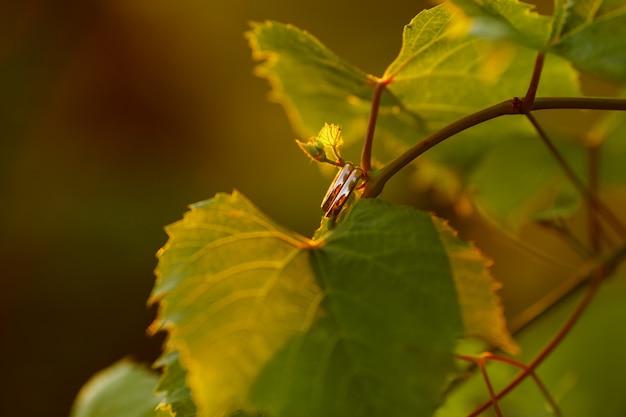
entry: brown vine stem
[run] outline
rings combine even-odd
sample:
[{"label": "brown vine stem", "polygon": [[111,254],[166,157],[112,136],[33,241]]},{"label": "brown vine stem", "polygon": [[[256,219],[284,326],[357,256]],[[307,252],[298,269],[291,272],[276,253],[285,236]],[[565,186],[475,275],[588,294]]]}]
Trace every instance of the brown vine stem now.
[{"label": "brown vine stem", "polygon": [[372,198],[378,196],[383,189],[385,184],[390,178],[424,152],[447,139],[471,127],[500,116],[507,114],[516,114],[520,112],[515,107],[512,100],[508,100],[484,109],[458,120],[448,125],[419,142],[384,167],[377,173],[375,178],[370,178],[363,194],[363,198]]},{"label": "brown vine stem", "polygon": [[[513,98],[478,111],[456,121],[433,133],[407,150],[380,170],[369,177],[363,194],[363,198],[372,198],[378,196],[382,191],[387,181],[403,168],[429,149],[451,137],[469,128],[501,116],[516,114],[525,114],[521,104],[522,100],[518,98]],[[585,109],[626,111],[626,99],[616,98],[570,97],[537,97],[530,107],[530,111],[552,109]]]},{"label": "brown vine stem", "polygon": [[[602,280],[614,270],[626,254],[626,245],[615,252],[585,277],[589,284],[581,299],[573,312],[555,336],[550,341],[524,369],[504,388],[495,395],[495,398],[499,400],[511,391],[537,368],[545,359],[561,342],[567,335],[578,320],[596,294]],[[470,413],[467,417],[476,417],[492,405],[493,400],[491,399],[486,401]]]},{"label": "brown vine stem", "polygon": [[485,352],[477,356],[465,355],[461,354],[455,355],[460,359],[471,362],[480,368],[487,386],[494,409],[498,415],[503,414],[498,403],[497,398],[486,370],[486,362],[490,361],[506,363],[522,370],[527,371],[548,403],[556,417],[562,417],[562,414],[556,402],[543,383],[534,371],[529,369],[527,365],[514,359],[494,354],[490,352]]},{"label": "brown vine stem", "polygon": [[361,168],[366,176],[371,170],[371,158],[374,134],[376,125],[381,96],[387,85],[389,84],[390,80],[378,80],[375,85],[372,100],[371,107],[367,129],[361,157]]},{"label": "brown vine stem", "polygon": [[535,98],[539,83],[543,67],[545,57],[545,53],[538,53],[535,63],[533,71],[527,92],[523,100],[523,109],[525,112],[529,112],[532,105],[535,101]]},{"label": "brown vine stem", "polygon": [[499,417],[504,417],[498,401],[489,376],[486,369],[486,363],[487,359],[484,355],[478,356],[474,356],[459,354],[455,355],[461,359],[472,363],[477,366],[480,370],[488,390],[495,413]]},{"label": "brown vine stem", "polygon": [[562,417],[562,414],[556,402],[534,370],[530,370],[527,365],[522,362],[518,361],[514,359],[502,356],[496,355],[490,352],[487,352],[482,355],[488,360],[497,361],[509,364],[523,370],[527,370],[537,386],[546,399],[552,410],[554,415],[557,417]]}]

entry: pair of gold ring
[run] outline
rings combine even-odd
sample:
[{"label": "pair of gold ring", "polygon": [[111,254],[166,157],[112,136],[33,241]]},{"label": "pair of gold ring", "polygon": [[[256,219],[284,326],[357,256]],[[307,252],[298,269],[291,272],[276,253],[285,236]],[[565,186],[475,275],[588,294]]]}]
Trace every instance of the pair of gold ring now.
[{"label": "pair of gold ring", "polygon": [[363,177],[363,172],[360,167],[356,167],[351,163],[347,162],[340,171],[339,171],[322,201],[321,209],[326,212],[325,216],[333,218],[337,216],[345,204],[348,198],[356,187],[359,182]]}]

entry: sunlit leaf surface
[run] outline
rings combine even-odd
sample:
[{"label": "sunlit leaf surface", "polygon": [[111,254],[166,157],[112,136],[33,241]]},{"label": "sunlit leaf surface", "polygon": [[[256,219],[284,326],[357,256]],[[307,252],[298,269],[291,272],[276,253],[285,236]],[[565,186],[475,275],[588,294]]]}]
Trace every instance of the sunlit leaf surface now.
[{"label": "sunlit leaf surface", "polygon": [[283,105],[296,132],[305,139],[315,135],[325,123],[338,123],[349,136],[345,139],[353,142],[358,132],[364,132],[366,122],[362,117],[368,113],[372,90],[371,85],[372,79],[366,74],[345,61],[329,50],[312,35],[293,26],[274,22],[254,23],[252,29],[247,35],[256,58],[265,62],[257,68],[257,74],[268,79],[273,86],[272,98]]},{"label": "sunlit leaf surface", "polygon": [[473,0],[452,0],[452,3],[458,7],[471,18],[470,33],[478,37],[496,40],[506,39],[515,40],[527,46],[543,50],[550,40],[552,24],[552,18],[548,16],[543,16],[536,12],[535,7],[531,4],[514,0],[493,0],[489,1]]},{"label": "sunlit leaf surface", "polygon": [[157,271],[158,279],[152,300],[161,300],[157,325],[170,331],[168,346],[179,351],[181,363],[188,373],[187,381],[200,415],[209,416],[246,406],[245,397],[252,380],[277,349],[299,331],[307,328],[318,313],[318,305],[321,294],[308,261],[308,240],[278,227],[240,194],[229,195],[221,194],[210,200],[193,205],[183,220],[168,227],[169,241],[162,251]]}]

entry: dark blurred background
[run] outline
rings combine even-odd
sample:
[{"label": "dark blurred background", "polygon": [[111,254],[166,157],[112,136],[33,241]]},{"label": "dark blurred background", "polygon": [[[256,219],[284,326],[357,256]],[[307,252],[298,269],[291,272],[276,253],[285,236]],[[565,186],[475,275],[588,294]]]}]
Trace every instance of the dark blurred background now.
[{"label": "dark blurred background", "polygon": [[236,187],[278,222],[309,236],[319,223],[319,202],[329,183],[292,143],[295,137],[280,106],[267,102],[268,84],[251,73],[254,65],[244,35],[250,20],[271,19],[294,24],[313,33],[331,49],[365,71],[379,76],[400,48],[402,26],[426,5],[423,1],[405,0],[378,2],[324,0],[313,2],[238,0],[117,0],[101,1],[3,0],[0,8],[0,259],[3,268],[0,277],[0,413],[4,416],[66,416],[76,392],[93,373],[127,355],[148,363],[157,357],[163,337],[147,338],[145,331],[155,314],[144,305],[152,286],[156,250],[167,241],[162,227],[180,218],[188,204]]}]

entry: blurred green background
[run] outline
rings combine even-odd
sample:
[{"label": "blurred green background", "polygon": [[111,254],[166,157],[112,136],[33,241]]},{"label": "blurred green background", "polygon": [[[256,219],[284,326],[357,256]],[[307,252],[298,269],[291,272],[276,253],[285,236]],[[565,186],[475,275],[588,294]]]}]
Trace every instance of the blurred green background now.
[{"label": "blurred green background", "polygon": [[78,389],[93,373],[127,355],[148,363],[157,357],[162,339],[144,334],[155,313],[144,305],[152,286],[156,250],[167,241],[162,227],[180,218],[188,204],[236,187],[278,222],[309,236],[319,223],[319,203],[330,181],[295,147],[293,133],[280,106],[267,102],[268,84],[251,73],[254,65],[244,34],[250,20],[270,19],[292,23],[314,34],[331,49],[365,71],[380,75],[400,48],[402,26],[428,4],[413,0],[388,0],[383,3],[352,0],[304,2],[277,0],[184,0],[180,1],[146,0],[75,1],[69,0],[5,0],[0,8],[0,258],[3,267],[0,279],[0,352],[2,375],[0,400],[2,416],[65,416]]}]

